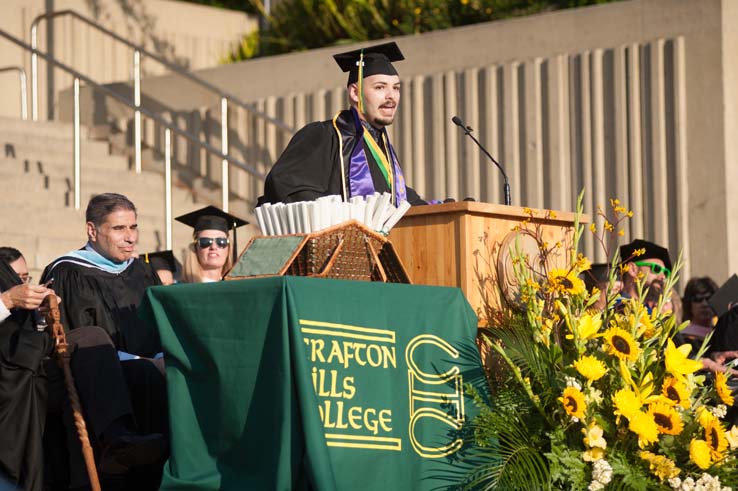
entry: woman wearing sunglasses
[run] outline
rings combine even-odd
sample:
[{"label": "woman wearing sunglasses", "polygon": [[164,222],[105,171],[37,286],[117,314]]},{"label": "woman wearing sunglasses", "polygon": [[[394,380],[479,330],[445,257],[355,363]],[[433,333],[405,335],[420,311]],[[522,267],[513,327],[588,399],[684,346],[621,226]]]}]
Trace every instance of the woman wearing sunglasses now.
[{"label": "woman wearing sunglasses", "polygon": [[231,253],[235,250],[235,244],[231,243],[229,236],[230,229],[234,229],[234,243],[235,241],[235,228],[248,223],[241,219],[212,206],[208,207],[196,211],[176,218],[180,222],[193,228],[193,241],[189,244],[184,262],[183,273],[183,281],[190,283],[203,283],[220,281],[230,269],[232,265]]},{"label": "woman wearing sunglasses", "polygon": [[718,287],[716,283],[709,277],[696,277],[689,280],[685,287],[683,299],[683,317],[682,321],[690,321],[690,323],[685,329],[681,331],[681,335],[689,342],[695,346],[701,345],[702,341],[713,329],[713,318],[715,314],[707,301],[717,291]]}]

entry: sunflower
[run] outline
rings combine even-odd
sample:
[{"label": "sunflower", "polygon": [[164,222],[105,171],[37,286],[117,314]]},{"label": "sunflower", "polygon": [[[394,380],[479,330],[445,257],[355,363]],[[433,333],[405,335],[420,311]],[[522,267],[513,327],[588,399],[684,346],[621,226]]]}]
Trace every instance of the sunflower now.
[{"label": "sunflower", "polygon": [[662,393],[666,399],[672,402],[673,404],[678,405],[685,409],[689,408],[691,404],[689,397],[689,392],[685,384],[673,377],[665,377],[662,389]]},{"label": "sunflower", "polygon": [[581,279],[578,278],[576,272],[572,269],[565,269],[557,268],[552,270],[548,274],[548,287],[549,291],[573,296],[583,294],[586,290],[584,283]]},{"label": "sunflower", "polygon": [[638,411],[629,417],[629,429],[634,433],[638,435],[638,445],[642,448],[658,440],[659,429],[652,415],[641,411]]},{"label": "sunflower", "polygon": [[678,476],[682,472],[678,467],[677,469],[675,462],[664,456],[659,455],[646,451],[640,451],[639,456],[648,462],[650,471],[659,478],[662,482],[666,479],[670,479]]},{"label": "sunflower", "polygon": [[681,433],[683,429],[683,422],[678,412],[671,406],[665,403],[650,404],[648,412],[653,416],[660,433],[671,435],[677,435]]},{"label": "sunflower", "polygon": [[705,435],[705,439],[709,447],[711,459],[714,461],[718,461],[722,459],[726,450],[729,445],[728,439],[726,437],[724,429],[717,418],[714,418],[704,425]]},{"label": "sunflower", "polygon": [[689,453],[691,461],[695,463],[700,469],[705,470],[709,468],[711,464],[710,447],[706,441],[702,440],[692,440],[690,443]]},{"label": "sunflower", "polygon": [[715,387],[719,397],[723,403],[729,406],[733,406],[734,399],[731,391],[727,384],[727,377],[724,372],[717,372],[715,375]]},{"label": "sunflower", "polygon": [[665,353],[665,366],[668,373],[679,379],[683,379],[685,375],[691,374],[701,369],[703,366],[701,361],[690,359],[688,356],[691,350],[691,345],[686,344],[676,347],[673,341],[669,338]]},{"label": "sunflower", "polygon": [[632,362],[636,360],[640,352],[640,348],[638,344],[629,332],[618,327],[612,327],[603,334],[607,342],[607,352],[623,360],[628,360]]},{"label": "sunflower", "polygon": [[616,407],[615,414],[619,416],[621,415],[630,419],[635,414],[640,411],[641,405],[640,398],[630,389],[624,388],[617,391],[613,397],[612,396],[613,403]]},{"label": "sunflower", "polygon": [[595,356],[587,355],[582,357],[573,364],[575,368],[582,376],[591,381],[595,381],[604,376],[607,370],[603,362],[598,360]]},{"label": "sunflower", "polygon": [[563,405],[567,414],[575,418],[582,419],[584,418],[584,413],[586,409],[586,405],[584,395],[580,390],[575,387],[567,387],[564,391],[562,397],[558,399]]}]

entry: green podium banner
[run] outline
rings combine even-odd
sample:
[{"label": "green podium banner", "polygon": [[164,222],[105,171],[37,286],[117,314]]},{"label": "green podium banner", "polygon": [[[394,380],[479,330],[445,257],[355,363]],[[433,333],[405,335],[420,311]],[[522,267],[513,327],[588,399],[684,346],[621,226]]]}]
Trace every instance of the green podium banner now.
[{"label": "green podium banner", "polygon": [[475,342],[477,319],[459,289],[294,277],[270,278],[150,288],[139,314],[158,325],[166,360],[172,451],[164,472],[161,490],[425,490],[454,489],[467,471],[460,461],[469,446],[469,422],[477,412],[463,386],[470,382],[484,394],[486,387]]}]

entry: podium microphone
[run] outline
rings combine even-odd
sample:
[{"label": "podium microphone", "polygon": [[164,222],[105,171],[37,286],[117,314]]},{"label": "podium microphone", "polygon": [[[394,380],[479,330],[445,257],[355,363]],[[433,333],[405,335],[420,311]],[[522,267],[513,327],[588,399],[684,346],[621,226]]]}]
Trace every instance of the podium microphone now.
[{"label": "podium microphone", "polygon": [[504,197],[505,205],[511,205],[510,187],[507,176],[503,168],[489,153],[471,133],[473,131],[471,127],[465,125],[461,119],[457,116],[452,116],[452,122],[461,128],[467,136],[469,136],[483,152],[497,167],[501,173],[504,180]]}]

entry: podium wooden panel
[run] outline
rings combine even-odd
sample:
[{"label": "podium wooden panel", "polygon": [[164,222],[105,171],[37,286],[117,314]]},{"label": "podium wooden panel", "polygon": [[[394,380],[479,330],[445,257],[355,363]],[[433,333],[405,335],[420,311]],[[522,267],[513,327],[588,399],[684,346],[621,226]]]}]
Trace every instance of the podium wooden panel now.
[{"label": "podium wooden panel", "polygon": [[[479,261],[474,252],[488,254],[487,248],[496,247],[524,221],[529,220],[529,229],[539,224],[543,239],[551,245],[572,234],[575,214],[570,212],[553,212],[531,208],[533,219],[526,208],[475,202],[455,202],[444,204],[413,207],[392,230],[389,236],[413,283],[419,284],[460,287],[477,314],[482,311],[483,303],[477,276],[474,270],[475,261]],[[563,266],[568,260],[566,249],[562,248],[560,254],[553,258],[552,265]],[[487,293],[490,302],[499,305],[495,289],[491,288]],[[583,216],[580,221],[588,223],[588,217]],[[487,245],[481,242],[486,233]]]}]

